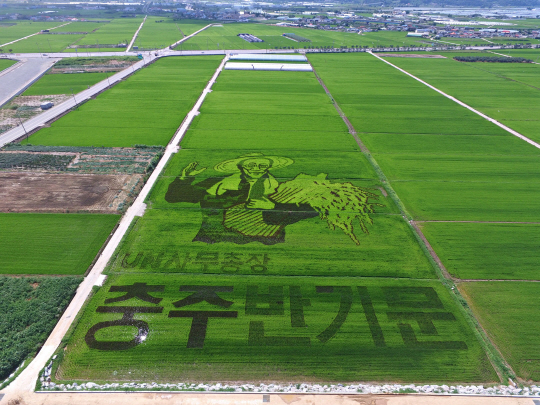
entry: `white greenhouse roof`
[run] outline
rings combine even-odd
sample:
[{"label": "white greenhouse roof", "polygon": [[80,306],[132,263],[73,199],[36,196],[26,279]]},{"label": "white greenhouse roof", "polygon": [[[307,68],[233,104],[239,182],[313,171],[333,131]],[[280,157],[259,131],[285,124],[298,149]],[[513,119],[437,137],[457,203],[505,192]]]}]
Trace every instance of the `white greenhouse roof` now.
[{"label": "white greenhouse roof", "polygon": [[308,64],[291,64],[269,63],[243,63],[227,62],[224,68],[226,70],[248,70],[271,71],[297,71],[312,72],[312,67]]},{"label": "white greenhouse roof", "polygon": [[297,55],[299,54],[291,55],[267,54],[234,54],[230,56],[230,60],[235,60],[258,61],[266,61],[270,62],[272,61],[295,62],[300,62],[307,61],[307,58],[303,55]]}]

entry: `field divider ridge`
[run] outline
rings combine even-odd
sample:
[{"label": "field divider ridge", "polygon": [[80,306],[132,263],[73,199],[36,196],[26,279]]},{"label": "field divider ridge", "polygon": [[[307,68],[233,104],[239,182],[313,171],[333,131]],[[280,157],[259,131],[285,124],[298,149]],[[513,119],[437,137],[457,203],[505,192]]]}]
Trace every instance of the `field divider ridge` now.
[{"label": "field divider ridge", "polygon": [[[20,38],[16,40],[2,44],[0,44],[0,47],[4,47],[4,46],[12,44],[20,41],[31,37],[37,35],[41,33],[41,31],[32,34],[25,37]],[[71,24],[71,22],[69,22],[64,24],[48,29],[50,30],[54,30],[54,29],[62,27],[66,25]]]},{"label": "field divider ridge", "polygon": [[368,53],[380,60],[405,74],[430,88],[435,91],[465,108],[498,126],[504,130],[517,137],[525,141],[535,147],[540,149],[540,144],[537,143],[514,130],[508,127],[496,120],[488,116],[477,110],[465,103],[446,93],[430,84],[424,81],[403,69],[380,57],[372,52],[368,51]]},{"label": "field divider ridge", "polygon": [[33,392],[40,371],[44,368],[51,357],[60,345],[63,338],[71,326],[73,321],[89,297],[94,286],[128,230],[135,217],[143,214],[146,207],[145,200],[151,190],[170,159],[179,149],[178,144],[188,129],[193,119],[197,115],[200,107],[223,68],[229,56],[227,55],[222,61],[185,120],[168,145],[161,159],[132,205],[121,219],[116,230],[105,247],[92,269],[79,286],[74,297],[39,352],[34,359],[22,373],[6,388],[4,392]]},{"label": "field divider ridge", "polygon": [[358,136],[354,126],[350,122],[312,65],[314,74],[326,93],[330,98],[337,111],[347,126],[350,133],[354,138],[362,152],[366,157],[374,169],[387,192],[398,208],[402,216],[410,227],[419,245],[426,255],[428,259],[433,266],[438,279],[447,290],[460,309],[467,322],[472,329],[495,371],[502,382],[507,378],[515,379],[515,373],[503,356],[498,348],[492,341],[474,315],[465,298],[461,295],[454,282],[455,279],[451,276],[421,230],[408,212],[397,194],[392,187],[388,179],[370,152]]},{"label": "field divider ridge", "polygon": [[137,30],[133,36],[125,51],[126,53],[129,52],[129,51],[133,45],[137,37],[139,32],[142,28],[147,18],[147,16],[146,14],[142,22]]}]

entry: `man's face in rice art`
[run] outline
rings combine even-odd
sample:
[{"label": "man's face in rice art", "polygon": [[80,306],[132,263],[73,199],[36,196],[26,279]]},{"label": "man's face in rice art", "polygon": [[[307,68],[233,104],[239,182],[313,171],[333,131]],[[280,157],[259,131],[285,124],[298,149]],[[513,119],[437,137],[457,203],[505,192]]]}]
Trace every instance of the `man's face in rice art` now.
[{"label": "man's face in rice art", "polygon": [[262,158],[255,158],[251,159],[248,159],[241,162],[238,167],[245,176],[249,178],[257,179],[265,175],[272,166],[272,161],[268,159]]}]

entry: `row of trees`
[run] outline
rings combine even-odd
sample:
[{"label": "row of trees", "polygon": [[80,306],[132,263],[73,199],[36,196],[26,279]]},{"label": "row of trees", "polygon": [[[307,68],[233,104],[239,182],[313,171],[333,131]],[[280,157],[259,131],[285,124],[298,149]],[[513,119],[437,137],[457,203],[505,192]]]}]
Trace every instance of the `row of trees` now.
[{"label": "row of trees", "polygon": [[463,62],[481,62],[502,63],[532,63],[532,60],[520,57],[501,57],[479,56],[456,56],[452,59]]}]

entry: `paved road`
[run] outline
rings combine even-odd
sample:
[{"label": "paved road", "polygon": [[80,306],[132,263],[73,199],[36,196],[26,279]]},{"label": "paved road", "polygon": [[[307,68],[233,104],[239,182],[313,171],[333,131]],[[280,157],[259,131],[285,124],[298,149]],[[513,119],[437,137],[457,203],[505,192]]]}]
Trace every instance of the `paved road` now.
[{"label": "paved road", "polygon": [[[98,93],[122,79],[143,67],[148,63],[158,58],[152,54],[150,55],[145,55],[143,59],[130,67],[100,82],[88,89],[76,94],[71,98],[62,103],[57,105],[50,109],[26,121],[21,125],[10,130],[0,135],[0,147],[1,147],[23,136],[27,133],[43,125],[57,116],[65,112]],[[52,64],[55,59],[42,59],[48,61]],[[39,61],[39,58],[34,58],[33,61]],[[0,80],[0,87],[2,87],[2,83]]]},{"label": "paved road", "polygon": [[[11,55],[16,59],[25,58],[57,58],[82,57],[100,57],[123,56],[135,56],[139,54],[148,55],[158,52],[160,56],[182,56],[205,55],[219,55],[243,53],[276,53],[280,54],[287,53],[298,53],[298,50],[288,49],[255,49],[219,50],[172,50],[166,48],[158,51],[149,51],[135,52],[131,51],[127,52],[100,52],[82,51],[77,54],[69,52],[63,53],[48,53],[44,54],[28,53],[20,53]],[[484,50],[505,49],[499,46],[467,46],[466,50]],[[189,36],[182,39],[171,46],[176,46],[210,26],[209,25]],[[378,48],[372,52],[395,52],[394,48]],[[414,49],[407,50],[422,52],[435,50],[429,48],[422,48]],[[299,53],[318,53],[318,50],[305,50],[301,49]],[[371,49],[366,49],[365,52],[372,51]]]},{"label": "paved road", "polygon": [[6,103],[12,98],[36,80],[48,70],[58,59],[54,58],[40,58],[33,57],[29,58],[16,58],[21,62],[0,73],[0,107]]},{"label": "paved road", "polygon": [[125,53],[128,53],[129,51],[132,47],[139,33],[139,32],[142,28],[147,18],[147,15],[145,15],[144,19],[135,33],[132,38],[126,49]]},{"label": "paved road", "polygon": [[[127,405],[146,405],[150,404],[185,405],[256,405],[266,402],[263,394],[209,393],[204,394],[194,393],[171,393],[167,392],[129,393],[78,393],[74,392],[41,394],[37,393],[24,392],[7,394],[0,404],[7,404],[11,400],[19,400],[18,404],[23,405],[39,404],[44,405],[92,405],[96,404]],[[538,399],[526,398],[454,396],[414,395],[360,395],[356,394],[332,395],[286,394],[269,394],[269,403],[275,405],[284,405],[288,404],[301,405],[538,405]]]}]

